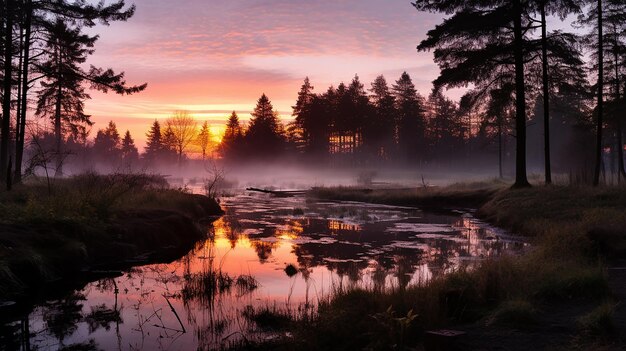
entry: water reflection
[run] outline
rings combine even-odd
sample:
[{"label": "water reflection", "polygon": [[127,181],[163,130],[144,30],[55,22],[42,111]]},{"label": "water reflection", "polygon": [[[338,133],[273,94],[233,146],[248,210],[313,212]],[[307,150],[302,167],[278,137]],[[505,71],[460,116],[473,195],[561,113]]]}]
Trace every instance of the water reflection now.
[{"label": "water reflection", "polygon": [[206,350],[227,346],[246,338],[261,338],[269,335],[247,317],[252,307],[278,306],[309,311],[320,299],[338,289],[361,286],[379,290],[389,287],[403,289],[412,284],[419,284],[464,265],[471,265],[479,259],[522,250],[524,244],[464,213],[432,214],[409,208],[341,202],[313,202],[300,198],[276,198],[253,195],[241,195],[222,201],[227,214],[216,221],[208,234],[209,239],[199,243],[188,255],[173,263],[142,266],[131,270],[119,277],[102,279],[64,297],[36,307],[27,319],[3,325],[0,333],[11,349],[58,349],[70,345],[89,349],[124,350],[191,349]]}]

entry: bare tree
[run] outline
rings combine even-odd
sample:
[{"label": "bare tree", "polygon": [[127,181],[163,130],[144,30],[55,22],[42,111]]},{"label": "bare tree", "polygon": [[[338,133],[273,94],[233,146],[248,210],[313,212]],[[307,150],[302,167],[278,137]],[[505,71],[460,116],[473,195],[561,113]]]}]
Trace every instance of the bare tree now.
[{"label": "bare tree", "polygon": [[187,111],[180,111],[176,111],[173,116],[166,120],[166,125],[172,130],[175,143],[175,147],[178,157],[179,164],[181,162],[184,154],[188,147],[195,139],[197,132],[197,122],[191,114]]},{"label": "bare tree", "polygon": [[212,198],[216,198],[218,194],[218,188],[225,178],[225,169],[221,168],[213,161],[206,164],[206,168],[209,178],[205,179],[205,183],[204,187],[206,196]]},{"label": "bare tree", "polygon": [[46,181],[47,188],[49,196],[52,193],[52,183],[51,179],[52,175],[57,173],[60,167],[62,167],[66,159],[70,154],[68,151],[60,152],[55,149],[57,148],[46,148],[42,139],[42,132],[38,130],[31,130],[29,146],[32,154],[27,163],[27,167],[25,171],[25,175],[36,175],[39,170],[43,171]]}]

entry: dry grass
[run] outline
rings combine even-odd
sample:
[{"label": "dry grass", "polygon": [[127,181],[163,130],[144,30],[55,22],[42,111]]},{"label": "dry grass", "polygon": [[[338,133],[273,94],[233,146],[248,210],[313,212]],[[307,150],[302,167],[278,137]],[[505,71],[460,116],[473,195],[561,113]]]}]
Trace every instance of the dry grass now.
[{"label": "dry grass", "polygon": [[[400,319],[412,312],[418,316],[402,327],[407,329],[402,344],[415,345],[420,342],[422,333],[426,330],[482,320],[493,325],[520,327],[534,326],[541,311],[534,307],[540,305],[590,303],[599,303],[600,307],[589,315],[579,317],[579,324],[583,330],[605,330],[610,327],[610,312],[603,303],[610,294],[603,262],[612,255],[621,254],[626,245],[626,191],[622,188],[548,187],[514,190],[499,182],[457,184],[447,188],[390,190],[362,190],[351,188],[315,188],[310,195],[323,199],[360,201],[409,206],[422,206],[426,204],[446,204],[450,207],[461,207],[473,203],[481,205],[479,215],[496,224],[532,238],[533,249],[520,257],[504,257],[485,261],[473,270],[462,269],[419,286],[381,291],[359,289],[336,292],[326,300],[321,301],[314,320],[305,320],[295,324],[294,334],[312,349],[362,349],[379,347],[381,342],[398,346],[399,325],[383,321]],[[383,317],[393,311],[393,316]]]}]

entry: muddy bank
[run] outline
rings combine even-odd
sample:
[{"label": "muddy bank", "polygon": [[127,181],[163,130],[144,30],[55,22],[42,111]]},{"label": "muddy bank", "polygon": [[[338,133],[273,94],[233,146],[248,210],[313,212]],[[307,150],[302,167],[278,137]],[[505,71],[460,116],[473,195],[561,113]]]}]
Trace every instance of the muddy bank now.
[{"label": "muddy bank", "polygon": [[142,208],[128,209],[116,208],[106,220],[66,218],[34,220],[29,223],[0,223],[0,300],[14,300],[31,299],[43,290],[49,290],[56,285],[79,284],[104,275],[115,275],[119,271],[141,264],[157,262],[166,262],[180,257],[190,250],[197,241],[206,238],[208,225],[223,212],[215,200],[199,195],[178,193],[176,206],[163,206],[147,203]]}]

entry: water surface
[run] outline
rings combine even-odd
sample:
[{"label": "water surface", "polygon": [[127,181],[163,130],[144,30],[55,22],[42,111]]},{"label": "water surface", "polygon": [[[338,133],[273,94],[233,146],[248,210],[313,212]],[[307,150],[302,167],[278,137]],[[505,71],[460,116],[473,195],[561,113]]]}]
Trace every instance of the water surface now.
[{"label": "water surface", "polygon": [[432,278],[484,258],[519,252],[526,245],[505,232],[487,225],[466,212],[430,213],[411,208],[347,202],[310,201],[302,197],[278,198],[262,194],[243,194],[221,200],[226,213],[209,229],[207,241],[200,242],[184,257],[169,264],[156,264],[137,267],[118,277],[95,281],[61,299],[47,301],[23,319],[3,326],[4,333],[13,333],[16,347],[21,349],[56,350],[66,346],[82,344],[88,348],[111,350],[168,350],[215,349],[246,338],[269,338],[273,333],[259,327],[247,317],[252,310],[263,308],[289,309],[295,313],[310,313],[318,302],[338,290],[359,286],[375,289],[404,287],[410,284],[423,284]]}]

